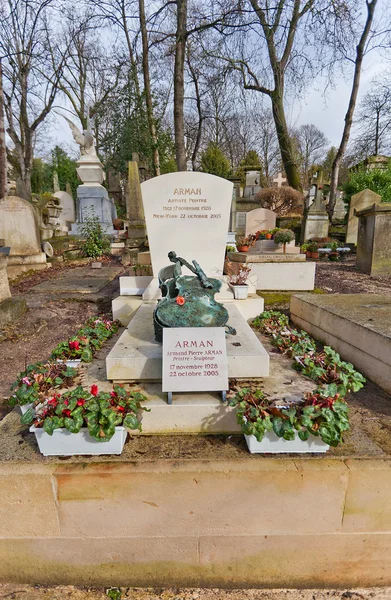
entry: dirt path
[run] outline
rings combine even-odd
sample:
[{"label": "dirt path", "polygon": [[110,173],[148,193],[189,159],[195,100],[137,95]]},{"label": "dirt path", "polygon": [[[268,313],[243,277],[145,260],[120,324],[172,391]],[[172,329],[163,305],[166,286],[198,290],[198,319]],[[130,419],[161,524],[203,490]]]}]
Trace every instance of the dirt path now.
[{"label": "dirt path", "polygon": [[357,271],[355,267],[356,257],[353,256],[340,262],[333,262],[326,260],[317,261],[316,270],[315,287],[319,288],[328,293],[339,293],[343,294],[350,293],[374,293],[378,294],[391,295],[391,276],[375,277]]},{"label": "dirt path", "polygon": [[[340,590],[322,590],[318,589],[306,590],[287,590],[283,589],[271,590],[242,589],[238,590],[208,589],[201,588],[185,589],[174,588],[164,589],[121,588],[121,595],[110,597],[120,600],[391,600],[391,588],[383,588]],[[107,600],[109,597],[104,589],[88,588],[78,588],[74,586],[65,586],[47,587],[9,584],[11,585],[0,585],[0,599],[17,600]]]}]

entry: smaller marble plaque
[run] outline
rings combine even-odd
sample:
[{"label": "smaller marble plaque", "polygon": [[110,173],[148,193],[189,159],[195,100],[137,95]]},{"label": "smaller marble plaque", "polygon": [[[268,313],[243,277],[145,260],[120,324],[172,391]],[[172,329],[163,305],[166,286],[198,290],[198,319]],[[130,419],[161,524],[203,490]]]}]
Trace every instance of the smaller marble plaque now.
[{"label": "smaller marble plaque", "polygon": [[221,327],[198,327],[194,328],[163,328],[163,367],[162,388],[163,392],[223,391],[228,390],[228,367],[227,363],[225,329]]}]

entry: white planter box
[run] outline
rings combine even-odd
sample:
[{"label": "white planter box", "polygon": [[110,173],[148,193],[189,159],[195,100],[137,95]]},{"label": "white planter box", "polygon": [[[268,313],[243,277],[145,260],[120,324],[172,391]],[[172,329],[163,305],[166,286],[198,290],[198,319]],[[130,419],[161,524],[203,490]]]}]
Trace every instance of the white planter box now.
[{"label": "white planter box", "polygon": [[291,441],[280,438],[272,431],[265,432],[265,434],[261,442],[258,442],[255,436],[251,435],[252,436],[245,435],[246,442],[250,453],[325,453],[330,447],[321,438],[310,434],[308,441],[301,441],[297,434],[295,439]]},{"label": "white planter box", "polygon": [[237,285],[229,284],[229,285],[232,290],[234,294],[234,298],[239,300],[240,299],[247,299],[249,290],[249,286],[247,285]]},{"label": "white planter box", "polygon": [[127,434],[125,427],[119,426],[115,428],[115,433],[109,442],[99,442],[92,438],[88,432],[87,428],[82,428],[79,433],[74,434],[65,429],[56,429],[51,436],[42,429],[31,426],[29,431],[34,433],[41,453],[45,456],[61,456],[84,455],[92,455],[121,454],[123,449]]}]

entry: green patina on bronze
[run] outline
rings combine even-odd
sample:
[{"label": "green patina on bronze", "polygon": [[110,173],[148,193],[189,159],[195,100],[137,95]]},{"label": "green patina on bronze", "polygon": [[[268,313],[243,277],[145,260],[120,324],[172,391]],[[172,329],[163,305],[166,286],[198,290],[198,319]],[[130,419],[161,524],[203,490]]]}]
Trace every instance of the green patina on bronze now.
[{"label": "green patina on bronze", "polygon": [[[155,339],[162,343],[162,327],[227,327],[229,333],[236,334],[235,330],[227,324],[229,316],[225,307],[214,299],[214,295],[220,290],[222,284],[220,280],[212,278],[208,278],[197,262],[193,260],[191,265],[184,259],[177,256],[172,250],[167,256],[173,264],[161,269],[158,274],[159,284],[162,294],[162,298],[159,302],[154,314]],[[195,276],[182,275],[182,266],[187,267]]]}]

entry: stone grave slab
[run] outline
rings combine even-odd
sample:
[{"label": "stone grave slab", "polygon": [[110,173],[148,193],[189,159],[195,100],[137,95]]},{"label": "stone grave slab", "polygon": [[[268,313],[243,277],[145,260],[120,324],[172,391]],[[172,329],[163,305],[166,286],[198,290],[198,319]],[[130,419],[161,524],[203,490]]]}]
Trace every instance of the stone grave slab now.
[{"label": "stone grave slab", "polygon": [[196,259],[208,276],[222,275],[229,222],[233,186],[232,182],[209,174],[194,172],[176,172],[156,177],[142,183],[141,188],[153,273],[156,278],[160,269],[169,264],[167,256],[170,251],[174,251],[180,256],[189,261]]},{"label": "stone grave slab", "polygon": [[80,267],[63,272],[54,278],[44,282],[32,288],[31,292],[42,293],[67,293],[90,294],[96,294],[113,280],[122,271],[122,267],[104,267],[95,270],[90,267]]},{"label": "stone grave slab", "polygon": [[255,234],[257,231],[265,229],[274,229],[276,226],[276,213],[268,209],[261,208],[257,208],[247,213],[246,220],[245,235]]},{"label": "stone grave slab", "polygon": [[374,294],[330,294],[324,295],[300,294],[291,297],[291,320],[323,343],[331,346],[340,353],[343,359],[352,362],[357,369],[387,392],[391,393],[391,297]]},{"label": "stone grave slab", "polygon": [[[138,310],[129,325],[107,357],[106,361],[107,379],[112,380],[122,381],[131,380],[161,380],[162,374],[162,345],[154,340],[153,318],[154,304],[143,304]],[[229,319],[228,323],[237,329],[237,336],[227,336],[228,374],[230,378],[254,378],[267,376],[269,372],[269,356],[264,348],[234,303],[227,303],[225,306],[229,314]]]},{"label": "stone grave slab", "polygon": [[306,261],[306,256],[303,254],[281,254],[273,253],[253,254],[236,252],[238,253],[229,253],[229,259],[234,262],[246,263],[251,269],[249,279],[253,284],[257,290],[272,291],[309,291],[314,289],[315,279],[315,262]]}]

